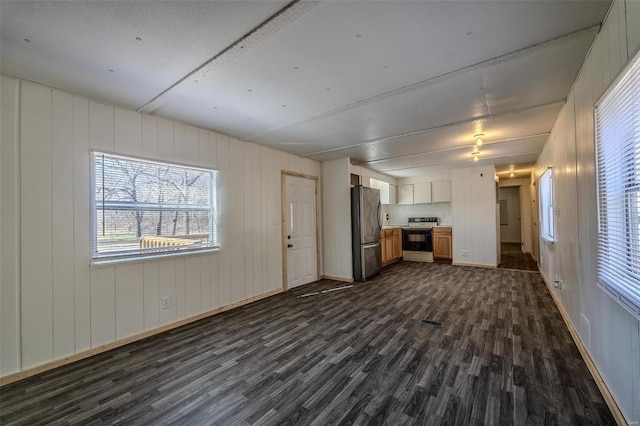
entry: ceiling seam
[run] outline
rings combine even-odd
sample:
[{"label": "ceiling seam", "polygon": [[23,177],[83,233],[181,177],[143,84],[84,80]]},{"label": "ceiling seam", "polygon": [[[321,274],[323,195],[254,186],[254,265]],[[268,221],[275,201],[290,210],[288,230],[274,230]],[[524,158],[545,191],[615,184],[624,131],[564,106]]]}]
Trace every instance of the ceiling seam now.
[{"label": "ceiling seam", "polygon": [[291,127],[311,122],[347,111],[365,105],[377,102],[415,91],[436,83],[450,79],[471,72],[487,68],[529,55],[532,53],[554,47],[566,41],[576,39],[587,33],[599,28],[601,24],[596,24],[570,33],[507,53],[503,55],[465,67],[461,68],[385,92],[356,101],[318,113],[307,118],[243,138],[242,140],[251,142],[267,134]]},{"label": "ceiling seam", "polygon": [[322,2],[319,1],[294,0],[281,9],[227,47],[190,72],[142,106],[136,110],[140,113],[151,113],[179,94],[210,74],[231,63],[274,34],[312,10]]},{"label": "ceiling seam", "polygon": [[501,118],[533,110],[540,108],[540,109],[560,104],[564,104],[567,99],[563,99],[544,104],[537,105],[493,115],[487,114],[470,119],[446,124],[432,128],[376,139],[366,141],[351,145],[320,151],[300,156],[303,158],[307,158],[323,154],[345,150],[368,145],[372,145],[392,141],[395,139],[399,139],[417,135],[429,133],[460,125],[497,118]]}]

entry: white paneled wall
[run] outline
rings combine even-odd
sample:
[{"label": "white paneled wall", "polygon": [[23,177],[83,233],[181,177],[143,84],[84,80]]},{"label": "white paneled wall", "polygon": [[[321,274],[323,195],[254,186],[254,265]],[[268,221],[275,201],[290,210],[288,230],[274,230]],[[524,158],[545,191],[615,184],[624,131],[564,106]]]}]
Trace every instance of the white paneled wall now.
[{"label": "white paneled wall", "polygon": [[595,41],[573,88],[538,161],[537,177],[548,166],[553,166],[556,209],[556,242],[553,246],[540,242],[541,269],[549,281],[557,278],[563,281],[563,288],[555,291],[606,384],[628,422],[640,422],[640,322],[636,319],[597,286],[597,217],[593,114],[594,104],[640,44],[640,1],[615,1]]},{"label": "white paneled wall", "polygon": [[[3,77],[0,85],[2,106],[0,237],[1,241],[1,356],[0,375],[4,376],[135,335],[247,299],[282,289],[281,195],[281,169],[320,177],[320,164],[264,147],[239,141],[227,136],[97,102],[43,86]],[[91,268],[90,225],[90,149],[94,149],[220,169],[220,228],[221,248],[218,252]],[[160,309],[161,298],[168,296],[172,302],[169,309]]]},{"label": "white paneled wall", "polygon": [[499,262],[497,255],[499,247],[497,225],[497,211],[495,170],[494,166],[481,166],[479,167],[451,170],[452,202],[453,252],[453,263],[458,264],[469,264],[495,267]]},{"label": "white paneled wall", "polygon": [[323,237],[324,275],[343,280],[352,280],[353,276],[351,232],[351,209],[350,186],[350,158],[322,162],[323,189],[322,194],[323,230]]}]

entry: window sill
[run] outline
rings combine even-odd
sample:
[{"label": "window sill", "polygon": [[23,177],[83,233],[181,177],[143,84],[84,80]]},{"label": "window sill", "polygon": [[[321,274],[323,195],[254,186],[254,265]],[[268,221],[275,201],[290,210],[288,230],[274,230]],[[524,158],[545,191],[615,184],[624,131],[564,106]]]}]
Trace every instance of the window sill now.
[{"label": "window sill", "polygon": [[555,241],[554,239],[549,239],[543,236],[539,237],[546,243],[550,245],[554,245]]},{"label": "window sill", "polygon": [[127,264],[142,262],[161,260],[179,257],[214,253],[220,251],[220,247],[213,247],[204,249],[166,253],[157,253],[141,255],[136,255],[116,257],[108,257],[92,259],[90,266],[92,269]]}]

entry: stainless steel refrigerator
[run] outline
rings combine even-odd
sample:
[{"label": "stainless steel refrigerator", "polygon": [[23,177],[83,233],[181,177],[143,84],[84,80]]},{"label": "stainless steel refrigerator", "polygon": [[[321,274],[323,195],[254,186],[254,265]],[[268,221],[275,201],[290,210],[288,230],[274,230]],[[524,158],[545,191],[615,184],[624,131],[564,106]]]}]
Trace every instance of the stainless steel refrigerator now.
[{"label": "stainless steel refrigerator", "polygon": [[355,281],[364,281],[380,272],[382,268],[380,234],[382,226],[382,216],[379,190],[359,185],[351,188],[352,237],[353,271]]}]

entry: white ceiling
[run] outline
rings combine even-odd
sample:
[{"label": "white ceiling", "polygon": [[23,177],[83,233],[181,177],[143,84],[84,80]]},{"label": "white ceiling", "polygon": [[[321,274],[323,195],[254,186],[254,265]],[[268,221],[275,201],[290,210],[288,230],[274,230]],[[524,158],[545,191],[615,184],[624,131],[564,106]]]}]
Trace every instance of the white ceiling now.
[{"label": "white ceiling", "polygon": [[519,174],[536,161],[611,1],[479,1],[333,1],[325,2],[239,1],[111,2],[1,1],[0,6],[0,72],[153,114],[171,118],[320,161],[349,156],[353,162],[397,177],[410,177],[472,165],[473,134],[485,133],[479,164],[495,164],[500,171],[514,164]]}]

